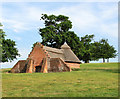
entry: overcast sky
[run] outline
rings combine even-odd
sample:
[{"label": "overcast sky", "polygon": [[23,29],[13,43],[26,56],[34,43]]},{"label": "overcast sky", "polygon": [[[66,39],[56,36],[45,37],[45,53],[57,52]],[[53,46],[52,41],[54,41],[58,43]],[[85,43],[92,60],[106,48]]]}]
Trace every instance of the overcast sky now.
[{"label": "overcast sky", "polygon": [[[80,37],[84,36],[87,34],[94,34],[95,36],[94,41],[98,41],[103,38],[108,39],[109,43],[109,44],[114,46],[117,51],[118,49],[118,2],[3,2],[1,6],[2,6],[2,10],[0,10],[0,12],[2,15],[2,19],[0,19],[3,22],[1,23],[5,26],[3,28],[6,33],[6,38],[9,38],[15,41],[16,41],[17,47],[21,56],[22,57],[18,57],[18,59],[10,63],[6,63],[2,64],[2,68],[11,68],[19,60],[23,60],[27,58],[31,50],[32,44],[38,41],[40,42],[42,41],[40,36],[38,32],[39,28],[45,27],[44,26],[44,22],[40,20],[41,16],[41,14],[49,14],[47,15],[53,14],[57,15],[61,14],[69,17],[72,22],[73,27],[72,30]],[[115,59],[110,59],[111,62],[117,62],[119,58],[113,58]],[[97,62],[102,62],[102,59]]]}]

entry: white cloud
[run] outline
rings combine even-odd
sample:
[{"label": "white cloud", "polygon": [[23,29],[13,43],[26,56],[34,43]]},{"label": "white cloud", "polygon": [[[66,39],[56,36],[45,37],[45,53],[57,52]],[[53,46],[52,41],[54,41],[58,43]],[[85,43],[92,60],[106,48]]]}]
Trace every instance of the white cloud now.
[{"label": "white cloud", "polygon": [[22,38],[20,37],[14,36],[14,39],[18,41],[22,40]]},{"label": "white cloud", "polygon": [[70,19],[73,23],[73,28],[76,29],[81,32],[82,31],[84,32],[91,31],[92,33],[92,29],[94,29],[93,31],[95,31],[101,33],[102,32],[103,34],[106,33],[112,37],[117,37],[118,34],[117,29],[118,31],[117,23],[118,25],[116,18],[117,20],[117,12],[118,14],[117,3],[115,6],[115,4],[111,6],[100,3],[98,5],[99,12],[96,11],[98,10],[92,9],[92,5],[86,4],[81,5],[81,4],[77,6],[72,6],[68,8],[69,7],[64,7],[60,9],[56,9],[55,11],[51,12],[51,13],[67,15],[71,18]]},{"label": "white cloud", "polygon": [[100,28],[104,34],[104,35],[108,36],[106,35],[110,35],[112,37],[118,38],[118,24],[116,23],[112,24],[102,24],[100,27]]},{"label": "white cloud", "polygon": [[[83,2],[83,0],[4,0],[1,2]],[[84,0],[84,2],[119,2],[119,0]]]},{"label": "white cloud", "polygon": [[17,58],[21,59],[19,60],[26,59],[27,58],[29,53],[30,53],[31,50],[26,48],[19,48],[19,52],[21,56]]},{"label": "white cloud", "polygon": [[[60,14],[64,15],[69,16],[73,24],[73,27],[74,31],[78,31],[76,32],[80,37],[80,33],[82,32],[85,33],[89,32],[93,33],[94,30],[95,35],[101,34],[106,37],[107,37],[109,34],[111,38],[116,39],[118,35],[118,28],[117,24],[118,24],[116,19],[117,17],[117,3],[114,5],[110,6],[106,4],[99,3],[95,6],[97,6],[97,9],[93,7],[94,6],[88,3],[87,4],[83,3],[77,4],[78,5],[70,6],[62,6],[61,8],[53,9],[55,10],[42,9],[42,7],[38,6],[33,6],[35,5],[30,6],[26,5],[18,5],[19,7],[22,11],[21,13],[13,13],[12,15],[16,17],[11,17],[7,19],[3,18],[4,19],[3,22],[7,24],[7,28],[12,30],[17,33],[21,33],[21,31],[25,31],[35,29],[39,27],[43,27],[44,26],[43,21],[40,21],[40,18],[42,13],[59,15]],[[20,53],[22,56],[19,58],[17,59],[26,59],[28,54],[31,51],[27,49],[29,48],[21,48],[23,49],[19,49]],[[16,41],[17,40],[21,40],[22,38],[18,37],[20,36],[15,36]],[[8,64],[10,65],[7,66],[11,66],[10,64],[12,64],[13,65],[16,61],[13,62]],[[119,43],[117,42],[116,42],[114,43]],[[100,12],[97,12],[98,11]]]},{"label": "white cloud", "polygon": [[1,68],[12,68],[17,62],[17,60],[13,60],[15,61],[9,62],[1,63]]},{"label": "white cloud", "polygon": [[27,24],[24,22],[22,22],[17,19],[7,19],[3,18],[2,22],[3,20],[3,23],[7,23],[5,27],[6,28],[12,30],[17,33],[18,32],[26,30],[28,30],[28,27],[24,26]]},{"label": "white cloud", "polygon": [[[110,6],[105,4],[100,3],[96,5],[98,5],[99,12],[95,12],[98,10],[93,9],[91,4],[86,3],[88,4],[81,4],[81,2],[79,6],[79,4],[74,6],[66,7],[65,6],[55,10],[49,11],[40,7],[33,6],[19,5],[20,7],[18,8],[23,9],[25,11],[19,14],[14,14],[15,17],[12,17],[15,19],[8,19],[3,21],[8,23],[6,24],[9,24],[9,28],[13,28],[14,32],[20,32],[18,31],[23,30],[32,29],[38,27],[38,22],[39,24],[39,26],[43,26],[43,21],[39,21],[42,13],[52,14],[56,14],[57,15],[62,14],[70,17],[70,21],[71,20],[73,24],[73,28],[78,30],[79,31],[87,31],[86,29],[90,30],[91,29],[95,28],[98,31],[102,29],[103,29],[102,32],[109,32],[105,30],[109,29],[107,30],[114,32],[116,34],[118,33],[116,32],[117,26],[115,29],[115,25],[112,24],[118,24],[115,22],[113,22],[108,25],[105,21],[109,21],[114,20],[114,19],[117,15],[117,3],[115,7],[115,5]],[[23,16],[24,16],[22,20],[21,17]],[[111,27],[114,26],[113,28]],[[106,27],[107,29],[105,29]]]},{"label": "white cloud", "polygon": [[118,14],[118,3],[116,3],[112,4],[108,3],[108,4],[110,4],[109,6],[106,6],[107,3],[100,3],[99,5],[98,3],[98,5],[100,12],[99,13],[101,14],[99,14],[101,18],[106,19],[110,19],[115,18]]}]

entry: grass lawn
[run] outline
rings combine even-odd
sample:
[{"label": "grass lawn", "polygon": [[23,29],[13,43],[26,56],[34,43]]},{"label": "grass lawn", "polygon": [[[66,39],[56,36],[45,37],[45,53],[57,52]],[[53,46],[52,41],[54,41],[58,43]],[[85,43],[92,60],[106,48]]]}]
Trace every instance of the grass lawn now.
[{"label": "grass lawn", "polygon": [[91,63],[89,64],[81,64],[80,67],[82,68],[75,70],[77,71],[68,72],[48,73],[4,73],[9,70],[11,69],[2,69],[3,73],[2,74],[2,97],[117,97],[118,95],[118,63]]}]

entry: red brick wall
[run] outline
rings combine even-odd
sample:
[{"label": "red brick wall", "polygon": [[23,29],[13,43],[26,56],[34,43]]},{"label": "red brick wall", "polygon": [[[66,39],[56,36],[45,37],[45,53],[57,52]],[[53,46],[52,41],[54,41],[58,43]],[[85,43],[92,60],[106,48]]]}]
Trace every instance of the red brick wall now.
[{"label": "red brick wall", "polygon": [[51,58],[50,61],[50,69],[49,67],[48,72],[61,72],[70,71],[70,68],[63,62],[64,61],[59,58]]},{"label": "red brick wall", "polygon": [[26,60],[19,60],[14,66],[11,70],[11,73],[18,73],[22,72],[25,66]]},{"label": "red brick wall", "polygon": [[45,57],[43,60],[41,71],[43,73],[47,73],[48,72],[47,67],[47,59]]},{"label": "red brick wall", "polygon": [[37,44],[32,51],[29,56],[30,59],[33,59],[34,63],[34,67],[35,66],[43,65],[41,63],[44,57],[45,59],[46,55],[46,54],[41,45]]},{"label": "red brick wall", "polygon": [[26,72],[27,73],[32,73],[33,71],[34,66],[33,65],[33,60],[31,59],[29,59],[29,61],[27,65]]}]

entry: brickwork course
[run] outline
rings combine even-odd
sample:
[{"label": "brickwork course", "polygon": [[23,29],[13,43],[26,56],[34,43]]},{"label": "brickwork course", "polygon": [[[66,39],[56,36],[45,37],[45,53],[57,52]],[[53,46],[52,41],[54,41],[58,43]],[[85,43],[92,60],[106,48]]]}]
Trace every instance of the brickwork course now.
[{"label": "brickwork course", "polygon": [[61,47],[61,49],[53,48],[45,46],[44,46],[39,42],[37,42],[32,50],[28,56],[29,57],[25,60],[19,60],[13,67],[10,72],[13,73],[28,73],[39,72],[43,73],[56,72],[62,72],[71,71],[71,68],[80,68],[80,65],[81,63],[77,56],[75,55],[71,49],[67,44],[66,41]]}]

